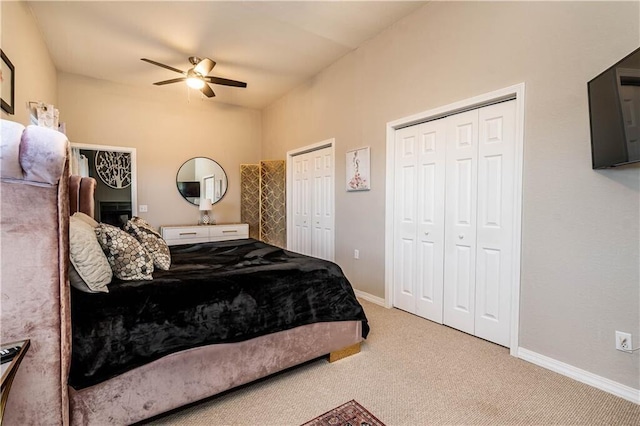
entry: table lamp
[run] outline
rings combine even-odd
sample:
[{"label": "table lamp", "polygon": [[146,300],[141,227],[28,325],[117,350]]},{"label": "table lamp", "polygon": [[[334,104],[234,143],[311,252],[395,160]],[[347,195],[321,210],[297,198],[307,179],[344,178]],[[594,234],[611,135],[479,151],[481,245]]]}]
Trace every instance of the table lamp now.
[{"label": "table lamp", "polygon": [[210,223],[210,217],[208,212],[213,209],[212,208],[212,204],[210,198],[206,198],[202,197],[204,198],[200,198],[199,209],[202,213],[201,218],[201,224],[204,225],[209,225]]}]

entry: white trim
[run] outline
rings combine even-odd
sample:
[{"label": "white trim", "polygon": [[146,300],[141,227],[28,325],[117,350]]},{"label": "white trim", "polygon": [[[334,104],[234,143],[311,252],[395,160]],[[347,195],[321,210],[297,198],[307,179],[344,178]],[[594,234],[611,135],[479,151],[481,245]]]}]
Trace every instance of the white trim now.
[{"label": "white trim", "polygon": [[525,100],[525,82],[514,85],[416,114],[398,119],[387,123],[386,128],[386,173],[385,228],[385,306],[389,308],[393,306],[393,216],[395,161],[395,131],[401,128],[499,102],[513,99],[516,103],[516,150],[514,170],[515,175],[514,204],[514,229],[513,252],[514,256],[513,269],[513,279],[514,285],[512,289],[510,354],[517,357],[517,352],[519,337],[519,323],[521,256],[522,208],[522,190]]},{"label": "white trim", "polygon": [[622,384],[571,365],[537,353],[521,347],[517,351],[517,356],[526,361],[568,377],[637,404],[640,404],[640,390]]},{"label": "white trim", "polygon": [[358,290],[354,288],[354,292],[357,298],[359,298],[378,305],[384,307],[386,307],[385,299],[360,290]]},{"label": "white trim", "polygon": [[293,180],[293,157],[299,155],[325,148],[330,148],[332,157],[331,171],[334,181],[334,189],[332,207],[333,227],[332,227],[334,246],[333,251],[335,260],[335,228],[336,224],[335,215],[335,188],[336,184],[335,173],[335,165],[336,161],[335,152],[335,138],[331,138],[320,142],[291,150],[286,153],[286,224],[287,246],[288,250],[292,245],[293,231],[293,205],[292,200],[293,188],[291,187]]},{"label": "white trim", "polygon": [[136,148],[131,147],[127,147],[103,145],[88,144],[71,142],[71,148],[75,148],[87,150],[100,151],[125,152],[131,154],[131,171],[132,175],[130,188],[131,194],[132,216],[138,216],[137,189],[137,159]]},{"label": "white trim", "polygon": [[386,130],[386,179],[385,186],[386,190],[385,211],[385,307],[389,308],[393,307],[393,237],[394,233],[393,212],[393,207],[395,195],[394,190],[395,160],[395,133],[396,129],[391,123],[387,123]]},{"label": "white trim", "polygon": [[516,108],[515,127],[516,125],[515,146],[514,207],[514,225],[513,257],[512,282],[515,283],[512,288],[511,316],[510,327],[511,327],[510,352],[511,356],[517,356],[517,349],[519,346],[519,319],[521,276],[522,234],[522,219],[523,185],[524,143],[525,97],[525,83],[514,86]]}]

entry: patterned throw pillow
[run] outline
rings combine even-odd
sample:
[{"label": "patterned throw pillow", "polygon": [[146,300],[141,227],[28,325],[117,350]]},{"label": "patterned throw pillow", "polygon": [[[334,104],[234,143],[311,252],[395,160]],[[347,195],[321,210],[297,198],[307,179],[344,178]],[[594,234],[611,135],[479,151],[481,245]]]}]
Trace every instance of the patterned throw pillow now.
[{"label": "patterned throw pillow", "polygon": [[111,225],[101,223],[95,230],[99,242],[116,277],[123,280],[152,280],[153,263],[150,257],[140,243],[133,237],[126,232]]},{"label": "patterned throw pillow", "polygon": [[133,217],[124,225],[124,230],[136,238],[146,250],[152,259],[155,267],[164,270],[169,270],[171,263],[169,247],[159,233],[154,230],[152,226],[142,219],[138,217]]}]

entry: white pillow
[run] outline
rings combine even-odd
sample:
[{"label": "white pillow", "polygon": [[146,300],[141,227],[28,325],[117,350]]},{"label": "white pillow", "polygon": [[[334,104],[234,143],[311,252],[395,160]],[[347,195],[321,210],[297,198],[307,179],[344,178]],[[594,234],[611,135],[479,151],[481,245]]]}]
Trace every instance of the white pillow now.
[{"label": "white pillow", "polygon": [[80,276],[74,266],[70,263],[68,272],[69,282],[71,286],[83,292],[88,293],[101,293],[91,290],[86,283]]},{"label": "white pillow", "polygon": [[111,282],[113,275],[110,265],[98,241],[93,227],[86,222],[76,217],[71,216],[69,230],[70,238],[70,259],[72,264],[80,276],[91,290],[95,292],[108,292],[107,285]]},{"label": "white pillow", "polygon": [[72,215],[72,217],[82,220],[92,226],[92,228],[95,228],[100,224],[91,217],[84,213],[80,212],[77,212]]}]

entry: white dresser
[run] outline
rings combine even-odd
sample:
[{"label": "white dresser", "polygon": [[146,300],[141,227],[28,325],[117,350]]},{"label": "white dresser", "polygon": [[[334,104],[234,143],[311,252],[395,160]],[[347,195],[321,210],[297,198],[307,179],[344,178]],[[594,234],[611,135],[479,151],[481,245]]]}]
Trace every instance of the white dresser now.
[{"label": "white dresser", "polygon": [[204,242],[220,241],[249,238],[249,228],[248,224],[216,224],[218,225],[168,226],[161,226],[160,229],[162,236],[169,246],[181,244],[188,244]]}]

